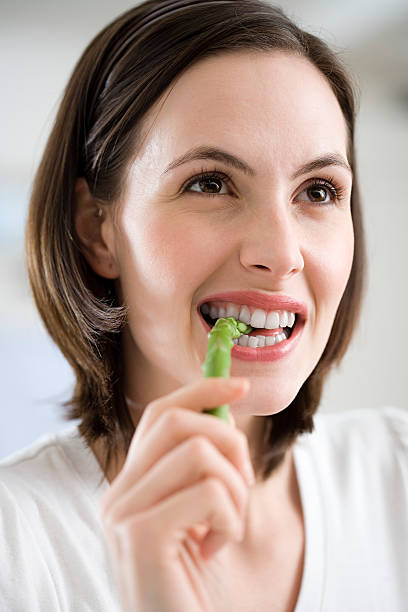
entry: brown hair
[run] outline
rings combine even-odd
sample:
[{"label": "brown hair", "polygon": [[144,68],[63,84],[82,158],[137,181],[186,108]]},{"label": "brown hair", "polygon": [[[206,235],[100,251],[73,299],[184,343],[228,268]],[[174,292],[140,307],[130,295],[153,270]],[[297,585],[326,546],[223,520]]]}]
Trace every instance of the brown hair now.
[{"label": "brown hair", "polygon": [[349,135],[348,158],[354,174],[351,207],[355,238],[355,249],[351,273],[337,312],[328,342],[318,363],[289,406],[279,413],[260,418],[264,419],[264,444],[257,461],[259,471],[265,479],[281,462],[286,451],[300,433],[313,430],[313,416],[319,404],[323,383],[332,365],[340,362],[348,346],[358,319],[362,298],[365,251],[360,201],[357,189],[354,143],[355,98],[351,79],[334,52],[320,39],[299,29],[281,10],[261,0],[148,0],[125,13],[103,29],[87,47],[75,68],[66,89],[33,186],[26,237],[29,276],[35,300],[48,331],[71,365],[76,375],[76,384],[67,418],[80,418],[80,432],[89,444],[103,437],[106,451],[104,462],[105,473],[116,451],[127,451],[134,430],[122,389],[123,369],[120,339],[126,316],[125,308],[117,302],[113,282],[95,274],[83,257],[74,227],[73,210],[74,185],[77,177],[85,177],[94,197],[104,202],[115,202],[121,194],[127,167],[134,156],[142,117],[179,74],[202,58],[236,50],[283,50],[306,58],[325,75],[342,109]]}]

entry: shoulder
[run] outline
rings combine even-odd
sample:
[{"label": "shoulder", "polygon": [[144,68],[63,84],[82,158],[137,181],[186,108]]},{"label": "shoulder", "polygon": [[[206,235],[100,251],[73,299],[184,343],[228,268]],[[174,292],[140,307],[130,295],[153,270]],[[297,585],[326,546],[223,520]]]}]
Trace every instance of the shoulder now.
[{"label": "shoulder", "polygon": [[[38,591],[53,609],[60,609],[54,581],[48,565],[46,552],[48,543],[44,539],[45,525],[54,522],[50,516],[50,511],[55,505],[49,495],[58,480],[57,473],[64,462],[58,443],[58,435],[49,433],[30,445],[0,461],[0,538],[1,548],[0,559],[3,570],[0,579],[0,601],[5,609],[26,609],[28,601],[32,602],[33,610],[38,610]],[[64,475],[68,471],[65,466]]]},{"label": "shoulder", "polygon": [[63,449],[68,444],[72,443],[77,435],[77,427],[71,426],[59,434],[46,434],[31,444],[0,461],[0,480],[4,486],[16,495],[20,492],[29,490],[38,491],[38,487],[50,485],[53,479],[56,479],[61,470],[65,472],[70,471],[70,463],[68,457]]},{"label": "shoulder", "polygon": [[314,432],[301,435],[296,442],[296,452],[314,465],[313,469],[322,481],[333,487],[337,485],[342,488],[350,486],[350,490],[354,490],[357,483],[364,489],[371,486],[378,489],[408,482],[408,411],[390,405],[379,408],[367,408],[319,413],[314,418]]},{"label": "shoulder", "polygon": [[[100,494],[108,486],[93,454],[79,434],[76,427],[70,426],[61,433],[47,435],[0,462],[0,583],[0,609],[39,611],[45,609],[49,610],[74,609],[79,597],[86,598],[85,609],[103,609],[101,592],[110,597],[106,590],[110,583],[105,568],[105,551],[98,516],[98,502]],[[91,564],[97,558],[99,570]]]},{"label": "shoulder", "polygon": [[[351,585],[350,593],[364,593],[371,609],[397,609],[400,602],[406,601],[408,564],[407,554],[408,536],[408,412],[400,408],[386,406],[379,408],[367,408],[315,415],[315,431],[303,438],[298,463],[303,480],[303,496],[310,521],[315,521],[315,533],[321,533],[326,556],[325,567],[327,598],[333,601],[346,601],[352,605],[353,599],[348,600],[344,585]],[[342,609],[349,609],[346,602]]]},{"label": "shoulder", "polygon": [[396,452],[408,453],[408,410],[392,406],[385,406],[378,408],[364,408],[333,412],[317,413],[314,421],[315,427],[313,433],[301,436],[300,443],[320,445],[332,448],[334,452],[345,447],[364,450],[372,450],[375,443],[376,452],[387,451],[391,445]]},{"label": "shoulder", "polygon": [[382,417],[391,438],[395,442],[397,449],[406,455],[408,455],[408,410],[390,406],[382,408],[381,413]]},{"label": "shoulder", "polygon": [[390,405],[379,408],[366,408],[320,413],[315,416],[315,427],[313,433],[301,435],[296,445],[297,453],[313,466],[313,471],[320,482],[326,494],[341,495],[342,499],[359,498],[364,494],[371,500],[377,499],[382,504],[384,499],[390,499],[398,493],[401,499],[405,496],[404,508],[408,509],[408,411]]},{"label": "shoulder", "polygon": [[93,454],[79,434],[77,426],[71,425],[58,434],[47,434],[30,445],[0,461],[0,511],[3,516],[12,505],[30,521],[34,517],[38,518],[43,511],[54,509],[55,514],[63,504],[65,512],[72,506],[78,505],[80,498],[91,503],[93,497],[107,484],[103,482],[103,475]]}]

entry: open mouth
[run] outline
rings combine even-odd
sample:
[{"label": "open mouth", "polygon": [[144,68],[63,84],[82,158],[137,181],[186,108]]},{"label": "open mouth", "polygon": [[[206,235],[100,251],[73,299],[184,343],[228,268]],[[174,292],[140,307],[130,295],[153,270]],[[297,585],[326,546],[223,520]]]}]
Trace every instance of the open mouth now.
[{"label": "open mouth", "polygon": [[246,335],[242,335],[239,339],[235,339],[234,343],[240,346],[251,348],[258,348],[274,346],[290,338],[295,328],[299,318],[297,313],[283,310],[271,311],[267,312],[261,309],[244,305],[217,302],[215,303],[205,303],[200,306],[200,313],[207,325],[212,329],[218,319],[230,316],[252,327],[253,331]]}]

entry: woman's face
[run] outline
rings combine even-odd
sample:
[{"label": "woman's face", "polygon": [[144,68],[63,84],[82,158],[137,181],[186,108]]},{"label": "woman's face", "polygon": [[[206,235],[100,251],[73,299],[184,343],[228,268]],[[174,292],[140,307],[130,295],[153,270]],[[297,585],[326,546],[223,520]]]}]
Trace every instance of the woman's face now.
[{"label": "woman's face", "polygon": [[[277,319],[272,312],[284,310],[298,312],[292,338],[268,348],[233,348],[230,374],[250,378],[251,391],[233,406],[234,416],[273,414],[282,410],[291,402],[318,361],[327,342],[334,318],[349,276],[353,255],[353,232],[350,204],[352,177],[348,168],[346,124],[335,96],[322,74],[306,59],[280,52],[236,52],[201,61],[184,73],[149,112],[143,124],[143,140],[128,174],[125,193],[117,208],[114,230],[115,252],[120,272],[120,291],[129,309],[128,324],[124,337],[127,396],[143,404],[201,377],[208,341],[208,330],[198,307],[205,301],[218,308],[226,300],[230,306],[249,306],[250,316],[259,306],[273,322]],[[278,296],[293,298],[307,309],[300,313],[298,307],[264,299]],[[201,159],[185,155],[196,148],[213,150]],[[233,291],[246,291],[247,295],[218,297]],[[271,329],[263,334],[277,336],[276,325]]]}]

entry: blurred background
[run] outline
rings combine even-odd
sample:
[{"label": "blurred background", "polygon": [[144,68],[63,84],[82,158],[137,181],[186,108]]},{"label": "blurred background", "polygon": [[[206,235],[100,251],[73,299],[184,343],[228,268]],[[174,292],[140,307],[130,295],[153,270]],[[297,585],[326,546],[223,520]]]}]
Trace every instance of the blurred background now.
[{"label": "blurred background", "polygon": [[[64,428],[62,403],[69,398],[73,383],[72,373],[56,347],[48,338],[35,310],[27,282],[24,258],[23,236],[31,185],[65,85],[77,59],[93,36],[112,19],[136,3],[119,0],[72,0],[68,3],[57,0],[0,0],[0,81],[2,85],[0,104],[2,143],[0,147],[0,296],[0,362],[2,401],[0,416],[0,458],[29,443],[43,433]],[[407,248],[408,200],[406,187],[408,136],[408,5],[406,0],[289,0],[277,3],[301,26],[325,39],[342,57],[355,74],[361,97],[357,137],[357,148],[368,244],[369,279],[362,320],[352,345],[340,368],[331,373],[320,410],[325,411],[393,405],[408,409],[405,381],[407,374],[406,344],[408,339],[405,311],[407,300]]]}]

